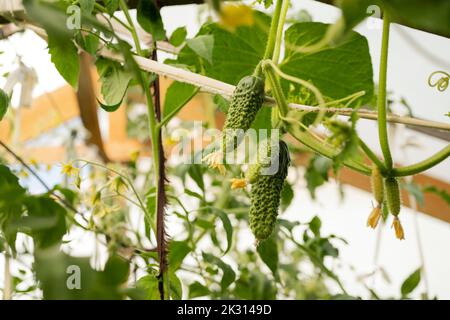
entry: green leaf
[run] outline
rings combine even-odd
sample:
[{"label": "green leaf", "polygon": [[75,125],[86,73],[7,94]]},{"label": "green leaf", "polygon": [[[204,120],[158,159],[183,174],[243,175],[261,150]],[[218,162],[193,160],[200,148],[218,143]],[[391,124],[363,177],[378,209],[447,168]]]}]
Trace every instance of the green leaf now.
[{"label": "green leaf", "polygon": [[51,60],[60,74],[70,85],[76,89],[78,85],[78,81],[80,69],[79,62],[78,50],[73,42],[70,38],[62,38],[54,37],[53,34],[48,34],[48,44],[49,52],[51,56]]},{"label": "green leaf", "polygon": [[284,182],[281,194],[281,206],[282,210],[286,210],[288,208],[292,201],[294,197],[294,192],[292,187],[290,183],[286,181]]},{"label": "green leaf", "polygon": [[29,229],[28,233],[32,236],[36,247],[39,248],[46,248],[57,244],[61,242],[62,238],[66,232],[66,224],[65,219],[67,212],[63,207],[47,196],[29,196],[24,201],[24,205],[26,208],[27,215],[22,217],[20,221],[20,227]]},{"label": "green leaf", "polygon": [[160,300],[160,295],[158,287],[158,280],[156,276],[154,275],[148,275],[141,277],[136,283],[136,287],[139,289],[143,290],[145,293],[145,299],[148,300]]},{"label": "green leaf", "polygon": [[401,287],[401,293],[402,297],[406,297],[407,296],[417,287],[420,282],[421,278],[421,268],[419,268],[416,270],[410,275],[406,278]]},{"label": "green leaf", "polygon": [[194,52],[207,61],[211,64],[213,63],[213,55],[214,41],[214,37],[211,35],[200,35],[192,39],[188,39],[186,42],[188,47],[194,51]]},{"label": "green leaf", "polygon": [[209,289],[197,281],[196,281],[189,285],[189,299],[206,296],[210,293]]},{"label": "green leaf", "polygon": [[76,38],[77,43],[81,48],[87,52],[92,55],[96,54],[99,47],[99,45],[100,41],[98,36],[90,33],[83,36],[81,33],[77,33]]},{"label": "green leaf", "polygon": [[323,38],[329,25],[315,22],[304,22],[302,23],[297,23],[288,28],[285,34],[286,52],[285,58],[279,68],[284,72],[290,75],[310,82],[316,86],[321,92],[325,96],[332,99],[338,99],[343,98],[360,91],[365,90],[365,95],[355,100],[351,105],[354,106],[368,102],[372,99],[373,93],[373,77],[371,59],[368,44],[366,38],[355,32],[350,32],[348,36],[341,42],[333,47],[329,47],[314,53],[305,54],[296,51],[296,48],[310,45]]},{"label": "green leaf", "polygon": [[189,176],[194,180],[197,185],[203,192],[205,191],[205,187],[203,177],[204,172],[205,172],[202,166],[193,164],[194,165],[190,165],[188,171]]},{"label": "green leaf", "polygon": [[257,247],[257,251],[259,255],[263,261],[269,268],[272,272],[275,279],[279,279],[278,270],[279,259],[278,248],[278,237],[277,232],[273,232],[271,236],[267,239],[261,242]]},{"label": "green leaf", "polygon": [[[52,247],[47,249],[41,249],[35,250],[35,265],[36,277],[43,292],[44,299],[51,300],[94,300],[105,299],[109,300],[124,299],[125,295],[122,288],[126,282],[118,283],[119,277],[112,281],[110,279],[112,266],[109,266],[109,271],[97,271],[92,269],[88,257],[85,258],[73,257],[59,251],[57,247]],[[123,267],[121,264],[119,273],[123,274]],[[126,265],[128,269],[128,263],[122,260]],[[124,277],[119,278],[123,279],[128,280]],[[116,269],[113,273],[117,272]]]},{"label": "green leaf", "polygon": [[9,104],[10,100],[8,95],[1,89],[0,90],[0,121],[2,120],[7,111]]},{"label": "green leaf", "polygon": [[127,281],[129,274],[129,265],[125,259],[117,255],[112,255],[106,263],[103,273],[105,277],[105,281],[114,285],[119,285]]},{"label": "green leaf", "polygon": [[166,92],[166,94],[163,109],[163,117],[167,119],[171,119],[193,98],[198,91],[198,88],[192,85],[185,83],[174,81],[169,87]]},{"label": "green leaf", "polygon": [[320,237],[321,221],[319,217],[317,216],[315,216],[309,223],[309,227],[310,229],[316,237]]},{"label": "green leaf", "polygon": [[187,35],[186,27],[183,26],[176,29],[171,35],[169,39],[169,42],[173,45],[177,47],[181,45],[185,40]]},{"label": "green leaf", "polygon": [[103,1],[105,4],[105,6],[109,14],[111,15],[116,11],[118,10],[119,6],[119,0],[103,0]]},{"label": "green leaf", "polygon": [[144,30],[152,35],[153,41],[159,41],[165,39],[165,31],[162,19],[159,11],[155,4],[153,0],[139,0],[137,7],[137,20],[140,25]]},{"label": "green leaf", "polygon": [[230,221],[226,212],[219,209],[218,208],[214,208],[213,210],[218,216],[221,221],[225,231],[226,232],[227,246],[223,253],[224,256],[230,249],[232,245],[233,229],[232,225]]},{"label": "green leaf", "polygon": [[205,253],[203,251],[203,257],[205,261],[211,264],[215,265],[221,269],[223,274],[222,273],[221,285],[222,291],[223,291],[229,287],[234,281],[236,277],[236,275],[232,268],[227,264],[221,260],[222,259],[216,257],[211,254]]},{"label": "green leaf", "polygon": [[307,183],[307,187],[309,191],[312,198],[315,199],[315,192],[317,188],[325,183],[328,179],[328,173],[332,165],[332,161],[330,159],[323,157],[319,155],[315,155],[310,161],[308,166],[305,172],[305,179]]},{"label": "green leaf", "polygon": [[87,14],[91,14],[94,8],[95,2],[95,0],[79,0],[79,3],[83,13]]},{"label": "green leaf", "polygon": [[216,94],[215,96],[214,94],[213,101],[214,103],[219,109],[221,111],[224,113],[228,113],[229,103],[223,96]]},{"label": "green leaf", "polygon": [[182,298],[182,284],[175,272],[170,272],[169,275],[169,279],[170,295],[172,299],[177,300],[181,300]]},{"label": "green leaf", "polygon": [[435,33],[446,37],[450,37],[450,2],[447,0],[430,0],[426,1],[418,0],[380,0],[381,3],[384,9],[388,11],[392,21],[425,31]]},{"label": "green leaf", "polygon": [[193,71],[204,74],[215,79],[231,84],[236,85],[244,76],[251,75],[257,65],[263,57],[270,27],[271,18],[262,12],[254,11],[254,24],[251,26],[240,26],[233,32],[228,31],[216,23],[208,23],[202,26],[197,36],[208,35],[213,37],[212,59],[213,64],[203,62],[197,53],[187,45],[182,48],[176,60],[170,62],[171,64],[188,66]]},{"label": "green leaf", "polygon": [[102,108],[109,112],[115,111],[121,105],[131,81],[133,77],[131,73],[124,69],[120,63],[101,58],[97,60],[96,64],[102,85],[101,88],[101,92],[106,103],[105,105],[99,101]]},{"label": "green leaf", "polygon": [[345,24],[345,31],[349,31],[353,28],[363,20],[370,15],[370,6],[375,4],[375,1],[371,0],[339,0],[338,3],[339,7],[341,8]]},{"label": "green leaf", "polygon": [[187,241],[171,241],[169,245],[169,252],[168,257],[169,267],[171,271],[172,272],[176,271],[181,265],[184,259],[187,255],[192,249],[191,248],[186,242]]}]

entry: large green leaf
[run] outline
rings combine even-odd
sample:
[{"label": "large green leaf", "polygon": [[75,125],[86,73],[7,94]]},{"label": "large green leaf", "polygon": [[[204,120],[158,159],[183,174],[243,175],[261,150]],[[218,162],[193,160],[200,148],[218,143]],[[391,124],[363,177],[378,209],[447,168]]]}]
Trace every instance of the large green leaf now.
[{"label": "large green leaf", "polygon": [[180,52],[177,60],[173,63],[188,66],[196,71],[211,77],[231,84],[236,85],[242,77],[252,74],[256,66],[262,58],[264,54],[270,23],[270,17],[260,12],[254,12],[254,17],[255,23],[251,26],[243,26],[239,27],[233,32],[228,31],[215,23],[206,24],[202,27],[197,36],[211,35],[213,38],[212,65],[188,46],[184,46]]},{"label": "large green leaf", "polygon": [[295,48],[307,46],[320,40],[324,35],[328,27],[327,24],[312,22],[305,22],[292,25],[285,33],[286,56],[280,66],[281,70],[288,74],[304,80],[312,82],[324,95],[332,99],[340,99],[364,89],[365,95],[357,100],[361,103],[365,103],[371,100],[373,93],[373,77],[371,59],[366,38],[355,32],[351,32],[342,42],[335,46],[326,48],[317,52],[308,54],[297,52]]}]

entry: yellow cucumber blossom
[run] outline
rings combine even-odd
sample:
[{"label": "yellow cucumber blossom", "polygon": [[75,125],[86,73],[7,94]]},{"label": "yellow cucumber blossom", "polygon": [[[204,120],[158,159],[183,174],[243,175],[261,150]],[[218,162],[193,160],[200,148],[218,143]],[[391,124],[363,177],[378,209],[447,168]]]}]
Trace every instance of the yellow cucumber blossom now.
[{"label": "yellow cucumber blossom", "polygon": [[245,188],[247,186],[247,182],[245,178],[233,178],[229,181],[231,181],[231,189],[238,189]]}]

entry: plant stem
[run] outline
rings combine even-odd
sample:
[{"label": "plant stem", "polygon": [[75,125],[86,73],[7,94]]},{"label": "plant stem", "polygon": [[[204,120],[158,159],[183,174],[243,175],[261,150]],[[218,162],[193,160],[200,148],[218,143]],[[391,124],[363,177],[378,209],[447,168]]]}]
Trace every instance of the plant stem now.
[{"label": "plant stem", "polygon": [[[317,140],[309,131],[303,131],[296,127],[291,125],[287,125],[287,129],[292,136],[314,151],[328,158],[333,159],[339,152],[330,146],[324,145],[322,141]],[[271,86],[273,94],[278,106],[280,113],[283,117],[287,116],[289,109],[278,79],[275,75],[273,70],[271,64],[263,64],[263,69]],[[367,166],[352,159],[344,160],[344,165],[366,175],[370,175],[371,171]]]},{"label": "plant stem", "polygon": [[280,55],[283,32],[284,27],[287,13],[289,6],[290,1],[288,0],[284,0],[282,4],[282,6],[280,16],[278,23],[276,36],[276,40],[273,57],[272,60],[278,66]]},{"label": "plant stem", "polygon": [[364,152],[370,159],[380,170],[382,172],[386,171],[386,168],[384,164],[376,155],[370,148],[363,140],[359,138],[359,143],[361,148]]},{"label": "plant stem", "polygon": [[393,176],[398,176],[396,177],[413,175],[424,171],[434,166],[448,158],[450,155],[450,145],[447,146],[432,156],[422,161],[412,165],[398,168],[394,168],[392,171]]},{"label": "plant stem", "polygon": [[279,24],[280,16],[283,0],[277,0],[274,13],[272,19],[268,38],[264,55],[263,60],[268,59],[272,57],[277,37],[277,29]]},{"label": "plant stem", "polygon": [[[163,188],[164,188],[164,174],[160,169],[164,169],[161,142],[161,133],[158,127],[159,114],[159,110],[156,110],[148,81],[143,81],[141,84],[146,96],[147,111],[149,119],[149,128],[152,147],[152,154],[154,171],[154,175],[156,199],[155,211],[153,215],[156,219],[156,227],[157,249],[160,261],[159,288],[161,298],[163,301],[165,297],[164,290],[164,278],[163,276],[167,265],[165,252],[166,250],[165,240],[164,217],[165,196]],[[128,11],[128,7],[123,0],[119,0],[120,6],[124,13],[128,23],[131,28],[131,32],[138,56],[143,56],[136,30]]]},{"label": "plant stem", "polygon": [[119,0],[119,5],[124,14],[129,25],[129,30],[131,33],[133,40],[134,43],[136,47],[136,52],[140,55],[142,56],[142,50],[140,46],[140,42],[137,34],[136,29],[129,13],[128,8],[124,0]]},{"label": "plant stem", "polygon": [[388,138],[387,125],[386,112],[387,114],[386,95],[387,73],[388,55],[389,35],[390,23],[389,18],[385,12],[383,20],[383,25],[382,42],[380,63],[379,74],[379,85],[377,106],[378,112],[378,125],[379,139],[381,148],[384,158],[385,165],[388,170],[392,170],[393,162],[389,146]]}]

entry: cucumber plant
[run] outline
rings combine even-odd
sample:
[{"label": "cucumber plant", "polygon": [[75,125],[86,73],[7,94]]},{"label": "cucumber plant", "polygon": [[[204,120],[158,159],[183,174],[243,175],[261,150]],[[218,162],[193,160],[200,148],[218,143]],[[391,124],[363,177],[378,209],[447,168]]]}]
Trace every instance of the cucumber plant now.
[{"label": "cucumber plant", "polygon": [[[251,5],[208,1],[210,15],[195,37],[187,38],[186,28],[180,27],[169,37],[158,6],[198,1],[167,1],[23,0],[25,14],[18,16],[4,15],[4,20],[21,25],[29,24],[47,40],[51,60],[64,79],[76,89],[80,71],[79,50],[92,56],[100,76],[102,97],[97,100],[105,112],[115,112],[127,98],[130,88],[137,88],[144,98],[146,116],[129,122],[144,147],[149,139],[152,166],[142,169],[139,165],[147,156],[136,154],[125,164],[105,164],[86,159],[72,159],[61,168],[68,182],[49,187],[38,173],[43,169],[22,158],[2,140],[1,145],[6,152],[0,163],[0,250],[5,256],[5,270],[9,270],[10,259],[30,258],[34,263],[18,276],[6,272],[3,296],[35,294],[48,299],[174,299],[204,297],[227,299],[327,298],[350,298],[339,277],[326,263],[326,258],[339,260],[338,237],[324,236],[318,216],[307,222],[285,220],[279,213],[287,208],[294,197],[295,184],[289,179],[288,171],[296,173],[297,159],[308,153],[314,154],[305,176],[310,192],[326,181],[330,170],[337,174],[344,167],[370,177],[375,205],[367,220],[367,226],[375,228],[391,217],[396,237],[404,240],[405,234],[399,216],[401,209],[399,180],[422,172],[447,159],[450,153],[449,145],[429,158],[409,166],[397,166],[392,156],[388,137],[387,76],[390,26],[392,22],[401,22],[444,35],[450,35],[445,15],[416,19],[414,14],[384,0],[338,1],[343,15],[334,25],[288,18],[290,0],[260,0]],[[218,149],[202,159],[215,170],[210,170],[202,164],[170,165],[164,148],[174,128],[172,120],[200,89],[208,90],[207,78],[214,84],[217,80],[236,86],[229,102],[210,88],[219,109],[227,112]],[[223,163],[226,153],[235,152],[248,129],[264,129],[279,133],[277,143],[265,145],[266,154],[279,165],[276,171],[266,175],[267,159],[260,158],[243,172],[241,166]],[[366,38],[351,29],[367,17],[367,6],[373,2],[383,10],[383,21],[378,90],[375,96],[371,58]],[[107,249],[108,259],[95,259],[95,265],[70,254],[72,230],[94,235],[96,245]],[[382,158],[377,156],[355,129],[357,122],[374,100]],[[80,291],[70,291],[63,276],[71,265],[78,265],[90,282],[82,281]],[[156,73],[146,71],[142,64],[149,59],[158,60],[157,50],[169,50],[172,55]],[[159,76],[174,68],[178,77],[167,91],[162,111]],[[30,173],[45,189],[44,194],[34,195],[21,185],[19,177]],[[403,283],[400,298],[408,298],[420,280],[420,268]],[[241,235],[251,231],[257,243],[242,250],[236,243]],[[4,120],[10,100],[9,95],[0,90],[0,120]],[[166,223],[168,214],[182,232],[169,238]],[[25,290],[10,285],[21,282],[29,272],[36,281]],[[428,81],[442,93],[448,85],[448,73],[436,83]],[[311,263],[313,274],[299,276],[304,261]],[[66,23],[70,12],[77,12],[79,25]],[[332,280],[342,292],[335,296],[325,280]],[[140,36],[144,31],[152,36],[150,43],[144,44]],[[418,10],[427,13],[432,5],[421,3]],[[373,288],[369,288],[367,297],[378,298]],[[140,222],[136,225],[131,217],[137,212]],[[345,109],[348,121],[337,117]],[[210,117],[216,110],[212,103],[208,110]],[[318,126],[327,129],[319,135]],[[434,190],[438,194],[448,197],[445,193]]]}]

